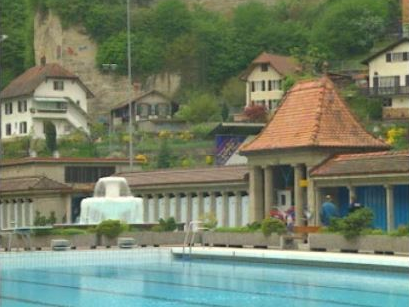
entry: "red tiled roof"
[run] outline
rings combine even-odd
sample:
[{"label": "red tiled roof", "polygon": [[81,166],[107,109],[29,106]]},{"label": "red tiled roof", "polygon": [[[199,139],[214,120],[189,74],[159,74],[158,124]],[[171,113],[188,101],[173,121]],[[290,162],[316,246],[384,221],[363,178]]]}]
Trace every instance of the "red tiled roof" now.
[{"label": "red tiled roof", "polygon": [[316,80],[299,82],[288,91],[282,103],[270,121],[259,135],[250,143],[243,145],[240,152],[246,155],[254,152],[305,147],[326,147],[371,149],[376,150],[388,149],[389,145],[370,134],[360,125],[335,89],[334,84],[326,77]]},{"label": "red tiled roof", "polygon": [[126,178],[130,187],[134,188],[146,186],[162,185],[181,184],[215,183],[222,182],[237,182],[244,181],[245,177],[248,172],[248,166],[224,166],[222,167],[214,167],[191,169],[175,169],[141,172],[136,172],[115,174],[115,176],[120,176]]},{"label": "red tiled roof", "polygon": [[324,176],[356,175],[365,174],[401,173],[405,173],[409,175],[409,150],[403,151],[391,151],[357,154],[348,154],[340,155],[328,160],[319,166],[318,166],[312,170],[311,175],[315,177]]},{"label": "red tiled roof", "polygon": [[27,70],[22,74],[8,84],[8,85],[0,94],[0,99],[11,98],[26,95],[31,95],[40,84],[48,78],[76,79],[81,87],[87,92],[88,97],[93,97],[93,95],[89,89],[82,83],[79,77],[62,67],[58,64],[54,63],[49,64],[41,65],[33,67]]},{"label": "red tiled roof", "polygon": [[124,164],[129,163],[129,159],[119,158],[84,158],[62,157],[58,158],[50,157],[26,157],[26,158],[7,160],[3,160],[0,165],[1,166],[17,165],[35,163],[72,163],[87,164],[108,163],[106,164],[119,163]]},{"label": "red tiled roof", "polygon": [[295,59],[291,57],[283,56],[264,52],[260,55],[255,59],[254,59],[250,65],[244,72],[240,77],[242,80],[246,80],[247,78],[253,70],[255,66],[262,64],[269,64],[273,68],[280,74],[284,76],[296,72],[299,68]]},{"label": "red tiled roof", "polygon": [[10,192],[25,191],[31,190],[29,191],[35,191],[54,190],[61,191],[65,190],[68,191],[72,189],[69,186],[46,177],[40,176],[35,176],[31,177],[16,177],[0,179],[0,193]]}]

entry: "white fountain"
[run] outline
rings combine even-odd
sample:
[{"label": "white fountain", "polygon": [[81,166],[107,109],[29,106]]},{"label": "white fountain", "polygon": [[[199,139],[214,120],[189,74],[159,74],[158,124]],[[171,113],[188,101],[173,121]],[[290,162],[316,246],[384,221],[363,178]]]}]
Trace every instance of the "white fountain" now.
[{"label": "white fountain", "polygon": [[131,224],[143,224],[143,202],[142,198],[133,197],[125,178],[119,177],[105,177],[99,179],[95,186],[93,197],[86,198],[82,200],[79,224],[99,224],[101,221],[109,219],[119,220]]}]

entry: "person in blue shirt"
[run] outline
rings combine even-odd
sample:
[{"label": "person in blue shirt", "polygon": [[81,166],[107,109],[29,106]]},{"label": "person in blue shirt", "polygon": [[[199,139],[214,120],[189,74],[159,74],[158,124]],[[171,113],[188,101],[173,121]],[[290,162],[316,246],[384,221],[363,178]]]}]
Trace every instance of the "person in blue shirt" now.
[{"label": "person in blue shirt", "polygon": [[333,204],[331,195],[327,195],[326,198],[325,202],[322,205],[320,215],[322,224],[325,226],[329,226],[330,222],[330,219],[333,217],[338,217],[338,210],[334,203]]}]

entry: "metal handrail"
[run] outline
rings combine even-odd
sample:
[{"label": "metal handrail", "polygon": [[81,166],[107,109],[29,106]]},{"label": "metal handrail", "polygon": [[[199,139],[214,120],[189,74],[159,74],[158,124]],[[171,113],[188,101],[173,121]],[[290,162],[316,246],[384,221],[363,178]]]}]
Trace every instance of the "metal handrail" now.
[{"label": "metal handrail", "polygon": [[[206,230],[208,228],[198,227],[198,226],[204,223],[202,222],[204,221],[197,220],[195,221],[190,221],[187,228],[185,236],[184,241],[182,252],[182,257],[184,257],[185,253],[185,249],[188,245],[189,247],[189,257],[191,256],[192,248],[192,247],[194,244],[195,235],[198,231],[202,230]],[[195,230],[194,227],[194,226],[197,226]]]}]

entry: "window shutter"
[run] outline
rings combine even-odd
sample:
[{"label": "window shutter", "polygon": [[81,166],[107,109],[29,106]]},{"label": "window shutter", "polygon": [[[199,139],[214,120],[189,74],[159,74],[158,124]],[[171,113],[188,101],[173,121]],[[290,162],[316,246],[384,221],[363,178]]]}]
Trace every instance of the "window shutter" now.
[{"label": "window shutter", "polygon": [[251,83],[251,91],[254,92],[255,90],[255,85],[253,80]]},{"label": "window shutter", "polygon": [[265,82],[263,79],[262,84],[262,91],[265,91]]},{"label": "window shutter", "polygon": [[403,61],[409,61],[409,52],[403,52]]},{"label": "window shutter", "polygon": [[406,82],[405,82],[407,87],[408,85],[409,87],[409,75],[404,76],[406,77]]},{"label": "window shutter", "polygon": [[136,115],[141,115],[142,107],[140,104],[137,104],[136,107]]},{"label": "window shutter", "polygon": [[386,62],[391,62],[391,53],[387,53],[386,56]]},{"label": "window shutter", "polygon": [[268,91],[271,91],[272,89],[271,81],[272,82],[270,79],[268,82]]}]

